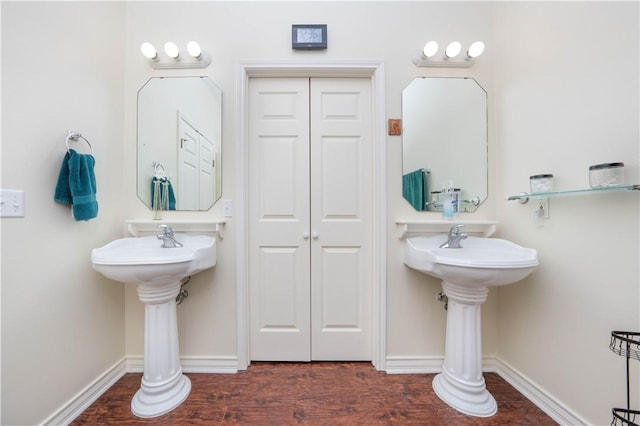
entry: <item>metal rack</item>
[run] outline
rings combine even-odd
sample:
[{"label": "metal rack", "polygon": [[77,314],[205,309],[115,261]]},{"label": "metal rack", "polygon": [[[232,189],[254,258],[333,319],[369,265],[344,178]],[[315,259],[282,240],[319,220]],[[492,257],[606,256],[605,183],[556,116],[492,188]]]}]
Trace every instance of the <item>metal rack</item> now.
[{"label": "metal rack", "polygon": [[626,379],[627,405],[626,409],[622,408],[612,408],[613,419],[610,425],[621,425],[640,426],[636,421],[640,421],[640,411],[630,409],[630,381],[629,360],[632,358],[640,361],[640,333],[636,332],[616,331],[612,331],[609,348],[615,353],[626,358]]}]

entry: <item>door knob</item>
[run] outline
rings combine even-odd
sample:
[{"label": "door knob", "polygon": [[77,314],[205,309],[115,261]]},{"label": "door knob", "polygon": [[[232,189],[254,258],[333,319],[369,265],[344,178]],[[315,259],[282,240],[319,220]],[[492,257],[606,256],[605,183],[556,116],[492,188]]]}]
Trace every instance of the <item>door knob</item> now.
[{"label": "door knob", "polygon": [[313,232],[312,236],[314,240],[315,239],[318,239],[319,237],[319,236],[318,232]]},{"label": "door knob", "polygon": [[304,232],[303,234],[303,238],[306,240],[309,239],[309,234],[308,232]]}]

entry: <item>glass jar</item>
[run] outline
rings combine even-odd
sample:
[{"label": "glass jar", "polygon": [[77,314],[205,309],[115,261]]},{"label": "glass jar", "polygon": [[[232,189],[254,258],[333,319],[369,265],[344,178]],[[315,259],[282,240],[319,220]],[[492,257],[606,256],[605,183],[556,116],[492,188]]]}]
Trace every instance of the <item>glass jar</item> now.
[{"label": "glass jar", "polygon": [[589,166],[589,181],[591,188],[596,188],[616,186],[624,186],[624,163],[620,162],[613,163],[606,163]]},{"label": "glass jar", "polygon": [[553,174],[539,174],[530,176],[530,189],[531,193],[553,192]]}]

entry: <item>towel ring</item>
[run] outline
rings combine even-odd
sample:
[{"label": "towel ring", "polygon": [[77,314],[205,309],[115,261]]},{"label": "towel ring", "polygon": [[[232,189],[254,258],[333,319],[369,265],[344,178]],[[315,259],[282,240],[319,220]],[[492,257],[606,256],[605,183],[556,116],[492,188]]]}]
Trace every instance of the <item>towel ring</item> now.
[{"label": "towel ring", "polygon": [[68,135],[67,135],[65,143],[68,151],[70,149],[69,144],[69,140],[78,141],[78,139],[82,139],[86,142],[90,149],[92,156],[93,154],[93,150],[92,146],[88,140],[78,132],[68,131]]},{"label": "towel ring", "polygon": [[155,161],[154,161],[153,165],[154,169],[155,177],[160,178],[169,178],[169,177],[164,166],[161,162]]}]

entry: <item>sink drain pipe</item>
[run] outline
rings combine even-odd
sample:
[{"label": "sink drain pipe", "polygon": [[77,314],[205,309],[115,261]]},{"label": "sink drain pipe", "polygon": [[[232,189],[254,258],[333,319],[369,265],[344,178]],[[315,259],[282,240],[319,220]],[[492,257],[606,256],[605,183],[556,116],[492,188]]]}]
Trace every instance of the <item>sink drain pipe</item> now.
[{"label": "sink drain pipe", "polygon": [[176,301],[177,305],[181,304],[185,298],[187,298],[189,294],[187,290],[184,287],[190,282],[191,278],[191,276],[187,276],[180,281],[181,285],[180,290],[176,298]]}]

